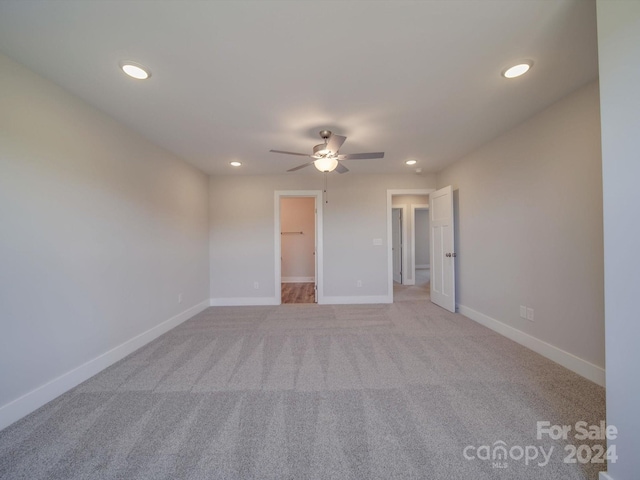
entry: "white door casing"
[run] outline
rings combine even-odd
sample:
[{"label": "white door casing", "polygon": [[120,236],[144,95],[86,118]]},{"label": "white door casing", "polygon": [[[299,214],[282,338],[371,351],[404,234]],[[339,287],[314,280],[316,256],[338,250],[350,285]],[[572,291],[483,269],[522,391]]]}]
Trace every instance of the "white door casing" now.
[{"label": "white door casing", "polygon": [[275,288],[274,296],[275,304],[281,304],[281,245],[280,212],[280,199],[283,197],[315,197],[315,301],[322,304],[324,300],[323,279],[323,213],[322,209],[323,203],[323,192],[320,190],[287,190],[287,191],[274,191],[274,242],[275,250],[274,254]]},{"label": "white door casing", "polygon": [[403,243],[402,234],[402,208],[392,208],[392,240],[393,262],[393,280],[398,283],[402,283],[402,241]]},{"label": "white door casing", "polygon": [[452,186],[448,186],[429,194],[430,230],[430,253],[431,275],[431,298],[432,302],[450,311],[455,313],[455,266],[456,254],[454,250],[454,226],[453,193]]},{"label": "white door casing", "polygon": [[[392,209],[398,207],[393,204],[393,197],[397,195],[428,195],[436,190],[429,188],[416,188],[412,189],[387,189],[387,227],[386,231],[387,235],[387,259],[388,285],[387,292],[388,303],[393,303],[393,262],[392,239]],[[407,264],[405,264],[405,273],[408,269]],[[408,232],[402,232],[408,236]],[[408,215],[407,211],[404,212]]]},{"label": "white door casing", "polygon": [[[423,245],[428,242],[429,238],[428,237],[431,234],[427,233],[427,237],[421,238],[417,232],[417,228],[416,215],[418,211],[427,211],[428,215],[429,204],[412,204],[411,207],[411,215],[413,227],[411,235],[413,239],[412,243],[411,258],[412,260],[409,269],[412,274],[415,284],[416,274],[415,272],[418,267],[416,259],[416,249],[417,245]],[[424,267],[422,264],[420,267]]]},{"label": "white door casing", "polygon": [[314,199],[314,215],[316,230],[316,234],[314,240],[314,260],[315,264],[314,273],[314,301],[317,305],[318,301],[318,237],[317,233],[318,225],[318,199],[317,195]]}]

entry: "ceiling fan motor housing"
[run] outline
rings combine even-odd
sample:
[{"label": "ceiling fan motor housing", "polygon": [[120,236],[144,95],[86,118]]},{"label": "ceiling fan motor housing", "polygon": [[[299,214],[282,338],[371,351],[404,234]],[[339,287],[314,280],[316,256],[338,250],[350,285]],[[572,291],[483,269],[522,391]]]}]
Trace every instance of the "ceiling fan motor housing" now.
[{"label": "ceiling fan motor housing", "polygon": [[333,152],[327,149],[327,145],[323,143],[324,144],[319,144],[314,146],[313,149],[313,155],[311,155],[315,158],[321,158],[329,155]]}]

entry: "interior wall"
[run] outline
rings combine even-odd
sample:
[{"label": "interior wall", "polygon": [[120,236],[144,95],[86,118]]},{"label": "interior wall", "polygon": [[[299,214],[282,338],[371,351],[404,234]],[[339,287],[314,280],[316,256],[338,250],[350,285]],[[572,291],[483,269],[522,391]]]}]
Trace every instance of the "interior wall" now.
[{"label": "interior wall", "polygon": [[411,207],[418,205],[427,205],[429,201],[429,195],[392,195],[392,206],[407,205],[407,214],[402,220],[406,225],[407,236],[404,240],[404,247],[407,265],[407,271],[403,273],[403,277],[406,276],[408,278],[403,278],[403,283],[411,285],[415,283],[415,272],[411,267],[413,264],[413,250],[415,226],[415,220],[411,212]]},{"label": "interior wall", "polygon": [[314,281],[315,273],[315,198],[309,197],[283,197],[280,201],[281,251],[282,260],[281,269],[282,282],[307,282]]},{"label": "interior wall", "polygon": [[[452,185],[454,189],[454,206],[457,216],[456,271],[457,304],[492,321],[497,321],[568,353],[599,368],[604,367],[604,330],[602,188],[598,83],[585,86],[438,174],[438,186]],[[521,305],[534,309],[534,321],[521,318],[518,311]]]},{"label": "interior wall", "polygon": [[51,83],[0,54],[0,214],[2,233],[0,237],[0,317],[2,321],[0,348],[0,428],[29,412],[79,381],[95,367],[114,359],[114,348],[208,300],[208,177]]},{"label": "interior wall", "polygon": [[416,244],[415,247],[415,260],[416,268],[428,266],[430,265],[430,254],[429,221],[429,211],[425,209],[423,210],[415,210],[415,221],[414,219]]},{"label": "interior wall", "polygon": [[406,256],[406,246],[402,245],[407,241],[406,234],[406,225],[405,214],[406,206],[397,206],[392,208],[391,217],[391,229],[392,273],[393,282],[406,284],[408,274],[405,260]]},{"label": "interior wall", "polygon": [[619,435],[607,443],[617,447],[618,460],[614,463],[609,462],[607,467],[610,478],[617,480],[638,478],[638,453],[640,449],[640,416],[637,409],[640,404],[640,384],[637,380],[640,361],[640,325],[637,305],[640,288],[640,224],[638,220],[640,164],[639,158],[640,146],[640,96],[638,92],[640,73],[636,59],[640,57],[640,1],[597,1],[602,137],[602,160],[605,239],[604,243],[605,281],[607,423],[618,427]]},{"label": "interior wall", "polygon": [[[256,176],[244,175],[210,178],[210,211],[211,295],[214,303],[228,304],[266,303],[280,301],[280,286],[274,285],[274,190],[323,190],[323,175],[318,172],[304,174],[287,174],[272,176]],[[324,253],[324,298],[327,303],[382,302],[388,299],[387,230],[387,189],[435,188],[435,177],[428,175],[361,175],[350,172],[346,174],[328,174],[328,203],[323,205]],[[374,239],[381,239],[379,246],[374,244]]]}]

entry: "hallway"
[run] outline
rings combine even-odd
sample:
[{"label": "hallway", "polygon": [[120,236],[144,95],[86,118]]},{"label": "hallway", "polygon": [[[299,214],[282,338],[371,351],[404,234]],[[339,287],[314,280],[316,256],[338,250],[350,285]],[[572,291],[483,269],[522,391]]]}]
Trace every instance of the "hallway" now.
[{"label": "hallway", "polygon": [[424,269],[415,269],[415,285],[402,285],[394,282],[393,288],[394,302],[403,301],[417,301],[430,301],[430,271],[429,267]]}]

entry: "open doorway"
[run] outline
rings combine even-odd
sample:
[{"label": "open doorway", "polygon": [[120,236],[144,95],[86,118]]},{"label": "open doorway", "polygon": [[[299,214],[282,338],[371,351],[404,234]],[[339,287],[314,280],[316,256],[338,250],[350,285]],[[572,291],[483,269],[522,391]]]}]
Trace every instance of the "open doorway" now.
[{"label": "open doorway", "polygon": [[411,205],[411,209],[413,221],[413,252],[412,257],[414,260],[414,284],[417,288],[430,293],[430,281],[431,277],[430,264],[430,236],[429,209],[428,202],[424,204],[417,204]]},{"label": "open doorway", "polygon": [[318,287],[321,276],[321,228],[320,224],[321,214],[321,192],[311,191],[276,192],[276,283],[280,288],[281,303],[309,304],[318,303],[321,292]]},{"label": "open doorway", "polygon": [[[429,210],[429,194],[432,189],[388,190],[389,259],[390,283],[389,288],[393,295],[393,301],[412,300],[430,300],[430,281]],[[398,276],[398,262],[400,262],[400,271],[403,275]]]},{"label": "open doorway", "polygon": [[392,210],[392,253],[393,257],[392,261],[393,265],[393,280],[394,284],[402,284],[403,272],[403,223],[403,208],[394,207]]}]

